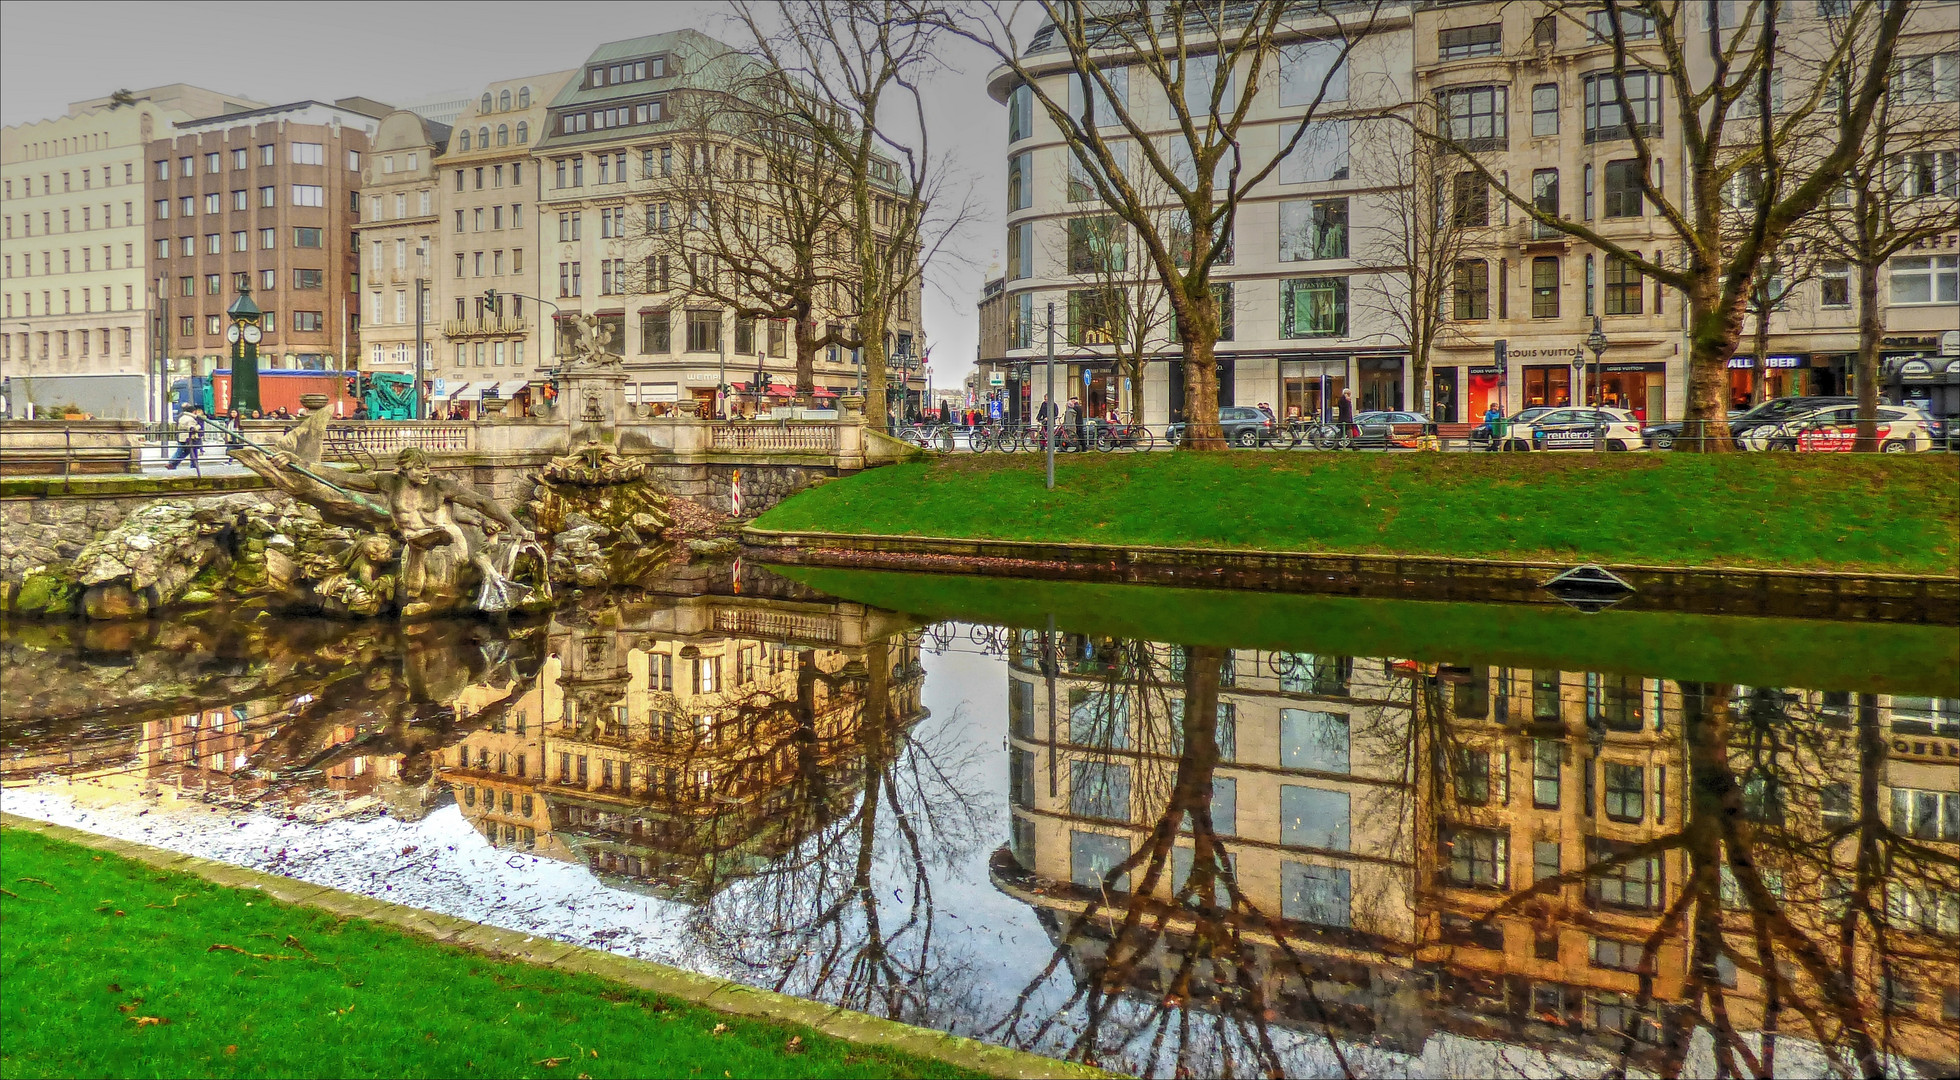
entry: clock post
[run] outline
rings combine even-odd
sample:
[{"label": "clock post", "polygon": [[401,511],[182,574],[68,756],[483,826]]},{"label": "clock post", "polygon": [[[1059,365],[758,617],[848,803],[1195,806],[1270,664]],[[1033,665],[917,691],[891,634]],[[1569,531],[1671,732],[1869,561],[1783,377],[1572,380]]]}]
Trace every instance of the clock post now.
[{"label": "clock post", "polygon": [[262,335],[261,321],[262,312],[251,297],[249,287],[241,287],[237,298],[227,311],[230,322],[226,335],[229,344],[232,376],[232,406],[244,415],[261,408],[258,345]]}]

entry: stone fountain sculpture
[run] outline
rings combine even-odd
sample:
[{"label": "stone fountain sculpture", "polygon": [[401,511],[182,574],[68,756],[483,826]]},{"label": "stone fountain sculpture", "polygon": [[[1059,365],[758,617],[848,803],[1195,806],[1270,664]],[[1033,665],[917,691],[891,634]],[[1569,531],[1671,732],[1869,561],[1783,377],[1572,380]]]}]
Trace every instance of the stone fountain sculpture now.
[{"label": "stone fountain sculpture", "polygon": [[[549,599],[549,584],[542,571],[546,559],[532,532],[493,499],[433,472],[426,452],[412,446],[399,451],[393,467],[353,473],[320,464],[329,417],[322,401],[307,401],[308,414],[268,449],[246,446],[233,449],[232,457],[296,500],[316,509],[323,521],[348,531],[344,547],[297,560],[284,585],[318,597],[322,608],[333,614],[367,616],[393,611],[405,617],[472,610],[495,612]],[[527,556],[539,573],[535,588],[515,587],[510,578]]]}]

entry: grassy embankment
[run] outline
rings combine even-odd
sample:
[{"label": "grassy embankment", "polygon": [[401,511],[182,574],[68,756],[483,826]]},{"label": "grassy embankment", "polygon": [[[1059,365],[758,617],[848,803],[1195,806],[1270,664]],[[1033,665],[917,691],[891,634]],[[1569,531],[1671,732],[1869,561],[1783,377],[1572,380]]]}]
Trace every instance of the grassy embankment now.
[{"label": "grassy embankment", "polygon": [[928,622],[957,621],[1040,629],[1052,613],[1061,631],[1189,645],[1357,656],[1391,656],[1421,661],[1622,673],[1706,682],[1936,696],[1960,696],[1960,642],[1951,626],[1758,618],[1615,609],[1588,615],[1564,607],[1460,603],[898,572],[780,565],[772,570],[836,597],[907,613]]},{"label": "grassy embankment", "polygon": [[857,1046],[802,1028],[731,1017],[582,974],[487,958],[372,923],[299,907],[10,827],[3,835],[0,951],[1,1073],[7,1076],[696,1076],[969,1076],[938,1062]]},{"label": "grassy embankment", "polygon": [[1953,576],[1960,570],[1960,462],[1950,454],[1840,456],[1636,454],[1609,455],[1333,454],[1235,452],[1066,456],[1057,460],[1057,489],[1045,491],[1040,457],[961,455],[875,469],[796,495],[761,516],[755,524],[766,529],[1143,546],[1421,555],[1539,561],[1843,570]]}]

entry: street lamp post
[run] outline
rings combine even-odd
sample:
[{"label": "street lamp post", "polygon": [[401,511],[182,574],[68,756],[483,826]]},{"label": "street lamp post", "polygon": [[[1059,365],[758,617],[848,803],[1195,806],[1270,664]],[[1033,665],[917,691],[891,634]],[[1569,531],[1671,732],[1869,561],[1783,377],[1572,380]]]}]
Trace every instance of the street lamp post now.
[{"label": "street lamp post", "polygon": [[1603,406],[1602,360],[1604,351],[1608,348],[1608,342],[1603,332],[1600,316],[1594,316],[1591,332],[1585,340],[1586,347],[1592,352],[1594,360],[1593,403],[1595,414],[1595,433],[1594,448],[1596,452],[1604,449],[1604,414],[1599,411]]}]

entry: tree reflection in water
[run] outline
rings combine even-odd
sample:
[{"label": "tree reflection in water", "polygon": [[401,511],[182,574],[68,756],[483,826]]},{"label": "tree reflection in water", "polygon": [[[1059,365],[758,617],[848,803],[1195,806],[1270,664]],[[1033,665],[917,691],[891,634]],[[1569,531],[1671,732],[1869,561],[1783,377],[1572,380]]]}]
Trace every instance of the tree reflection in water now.
[{"label": "tree reflection in water", "polygon": [[[752,878],[711,898],[691,918],[692,931],[718,955],[741,965],[777,989],[912,1023],[949,1027],[973,1014],[968,966],[936,939],[933,878],[964,858],[979,844],[981,800],[965,786],[968,764],[957,748],[922,739],[913,726],[925,715],[918,704],[921,677],[916,639],[876,642],[834,675],[820,672],[807,661],[800,670],[797,699],[776,707],[793,709],[803,768],[785,796],[791,803],[813,808],[786,854],[755,870]],[[812,707],[819,682],[850,699],[854,722],[840,728],[835,747],[820,747]]]},{"label": "tree reflection in water", "polygon": [[[1009,657],[1013,837],[994,860],[996,885],[1036,907],[1056,946],[992,1033],[1003,1040],[1154,1074],[1386,1074],[1428,1069],[1594,1069],[1747,1076],[1800,1072],[1945,1074],[1953,1069],[1960,924],[1959,804],[1950,763],[1911,750],[1903,698],[1738,687],[1616,675],[1241,652],[1020,633]],[[1513,1066],[1519,1049],[1542,1056]]]}]

